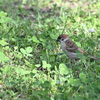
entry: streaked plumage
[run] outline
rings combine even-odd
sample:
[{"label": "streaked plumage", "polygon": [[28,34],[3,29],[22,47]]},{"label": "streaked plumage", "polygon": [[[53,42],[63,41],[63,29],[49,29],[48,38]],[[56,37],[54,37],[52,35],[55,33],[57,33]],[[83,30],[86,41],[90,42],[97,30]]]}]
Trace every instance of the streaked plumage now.
[{"label": "streaked plumage", "polygon": [[[57,41],[60,41],[61,45],[61,47],[64,53],[66,53],[66,49],[67,51],[67,56],[72,59],[77,59],[75,60],[79,59],[77,56],[76,50],[78,50],[80,53],[85,54],[85,52],[74,43],[76,42],[74,42],[70,39],[68,35],[64,34],[61,34],[57,39]],[[91,56],[89,57],[96,60],[100,60],[100,58],[96,58],[96,57]]]}]

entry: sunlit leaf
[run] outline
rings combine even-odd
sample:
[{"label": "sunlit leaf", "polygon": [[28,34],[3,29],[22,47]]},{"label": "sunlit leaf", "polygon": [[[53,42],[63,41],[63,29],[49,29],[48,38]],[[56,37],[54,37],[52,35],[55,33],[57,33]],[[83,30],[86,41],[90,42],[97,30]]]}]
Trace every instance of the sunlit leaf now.
[{"label": "sunlit leaf", "polygon": [[75,100],[84,100],[83,97],[82,97],[78,95],[76,95],[75,98]]},{"label": "sunlit leaf", "polygon": [[30,54],[27,54],[27,56],[32,57],[34,55]]},{"label": "sunlit leaf", "polygon": [[51,85],[55,85],[57,83],[56,80],[53,80],[51,83]]},{"label": "sunlit leaf", "polygon": [[30,74],[31,71],[28,71],[21,68],[16,68],[15,70],[17,74],[22,75]]},{"label": "sunlit leaf", "polygon": [[50,33],[50,37],[53,39],[57,39],[58,35],[57,37],[56,35],[52,33],[51,35]]},{"label": "sunlit leaf", "polygon": [[32,51],[32,47],[27,47],[26,50],[27,53],[31,53]]},{"label": "sunlit leaf", "polygon": [[8,64],[5,68],[5,72],[7,73],[10,72],[10,66]]},{"label": "sunlit leaf", "polygon": [[48,67],[47,66],[47,62],[46,61],[42,61],[43,67],[44,68]]},{"label": "sunlit leaf", "polygon": [[51,86],[50,82],[49,81],[45,81],[43,85],[42,83],[42,87],[45,88],[50,88]]},{"label": "sunlit leaf", "polygon": [[33,42],[38,43],[40,43],[38,39],[37,41],[37,39],[34,35],[32,38]]},{"label": "sunlit leaf", "polygon": [[62,74],[63,75],[64,74],[68,74],[68,70],[66,69],[68,69],[66,65],[62,63],[62,64],[59,65],[59,70],[61,75]]},{"label": "sunlit leaf", "polygon": [[2,11],[0,13],[0,17],[6,17],[7,13],[6,13]]},{"label": "sunlit leaf", "polygon": [[7,45],[8,43],[4,40],[0,40],[0,44],[3,46]]},{"label": "sunlit leaf", "polygon": [[81,44],[78,42],[74,42],[78,45],[77,46],[81,48]]},{"label": "sunlit leaf", "polygon": [[20,50],[23,54],[27,54],[25,49],[21,48]]},{"label": "sunlit leaf", "polygon": [[84,73],[80,73],[79,75],[80,79],[84,82],[86,81],[86,75]]},{"label": "sunlit leaf", "polygon": [[5,56],[6,55],[2,52],[0,52],[0,61],[9,61],[9,58]]}]

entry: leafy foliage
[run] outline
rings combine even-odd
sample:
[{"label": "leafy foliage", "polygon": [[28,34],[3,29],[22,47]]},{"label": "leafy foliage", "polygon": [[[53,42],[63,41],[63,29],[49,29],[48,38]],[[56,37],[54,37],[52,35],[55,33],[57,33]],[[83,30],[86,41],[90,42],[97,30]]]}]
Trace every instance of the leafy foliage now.
[{"label": "leafy foliage", "polygon": [[100,22],[100,18],[99,14],[100,10],[100,4],[99,0],[97,2],[94,0],[75,0],[73,1],[59,0],[6,0],[1,0],[0,3],[0,99],[7,100],[13,99],[16,100],[100,100],[100,73],[99,75],[100,69],[100,61],[91,60],[87,55],[82,55],[78,53],[81,60],[71,63],[71,59],[67,58],[65,54],[63,54],[59,43],[57,45],[56,40],[59,35],[64,33],[69,35],[72,40],[76,42],[76,44],[84,50],[90,55],[94,55],[96,57],[100,58]]}]

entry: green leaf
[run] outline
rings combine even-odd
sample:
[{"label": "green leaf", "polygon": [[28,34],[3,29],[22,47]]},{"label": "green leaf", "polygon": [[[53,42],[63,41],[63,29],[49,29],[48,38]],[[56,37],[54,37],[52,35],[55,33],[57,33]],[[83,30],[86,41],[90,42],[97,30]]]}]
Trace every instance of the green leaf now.
[{"label": "green leaf", "polygon": [[12,21],[12,19],[8,17],[6,17],[6,21],[7,23]]},{"label": "green leaf", "polygon": [[5,56],[6,55],[2,52],[0,52],[0,61],[9,61],[9,58]]},{"label": "green leaf", "polygon": [[9,86],[9,82],[8,78],[5,78],[4,80],[4,84],[7,86]]},{"label": "green leaf", "polygon": [[24,85],[23,87],[22,85],[22,90],[25,91],[27,91],[26,85]]},{"label": "green leaf", "polygon": [[5,73],[9,73],[10,71],[10,66],[8,64],[5,68]]},{"label": "green leaf", "polygon": [[54,34],[50,34],[50,37],[53,39],[57,39],[58,36]]},{"label": "green leaf", "polygon": [[10,81],[9,84],[9,86],[10,88],[15,86],[16,85],[14,81]]},{"label": "green leaf", "polygon": [[79,79],[69,78],[68,81],[68,86],[71,85],[76,87],[80,85],[82,85],[82,84]]},{"label": "green leaf", "polygon": [[17,68],[15,69],[16,73],[17,73],[21,75],[31,74],[29,73],[32,71],[27,71],[21,68]]},{"label": "green leaf", "polygon": [[73,78],[69,78],[68,83],[68,85],[73,85],[74,81],[74,79]]},{"label": "green leaf", "polygon": [[32,57],[34,55],[30,54],[27,54],[27,56]]},{"label": "green leaf", "polygon": [[33,42],[38,43],[40,43],[38,39],[37,41],[37,39],[34,35],[32,38]]},{"label": "green leaf", "polygon": [[78,45],[77,46],[81,48],[81,44],[78,42],[74,42]]},{"label": "green leaf", "polygon": [[10,82],[8,78],[5,78],[4,80],[4,84],[8,87],[10,88],[14,86],[16,84],[12,81]]},{"label": "green leaf", "polygon": [[52,80],[51,85],[55,85],[57,83],[56,80]]},{"label": "green leaf", "polygon": [[8,14],[2,11],[0,13],[0,17],[6,17],[7,15]]},{"label": "green leaf", "polygon": [[47,67],[50,68],[52,66],[49,64],[47,64]]},{"label": "green leaf", "polygon": [[73,85],[77,87],[77,86],[81,85],[80,79],[74,79],[74,84]]},{"label": "green leaf", "polygon": [[51,86],[50,82],[49,81],[45,81],[43,85],[42,83],[42,87],[45,88],[50,88]]},{"label": "green leaf", "polygon": [[27,53],[31,53],[32,51],[32,47],[27,47],[26,50]]},{"label": "green leaf", "polygon": [[27,4],[27,0],[23,0],[22,4]]},{"label": "green leaf", "polygon": [[3,61],[8,62],[10,61],[9,57],[5,57]]},{"label": "green leaf", "polygon": [[66,69],[68,69],[66,65],[62,63],[62,64],[59,65],[59,68],[60,74],[65,75],[63,74],[68,74],[68,70]]},{"label": "green leaf", "polygon": [[[21,59],[23,57],[22,54],[23,53],[18,52],[15,56],[16,58]],[[13,53],[12,52],[12,54],[13,54]]]},{"label": "green leaf", "polygon": [[85,59],[89,56],[86,54],[82,54],[80,51],[76,50],[77,56],[77,57],[81,59]]},{"label": "green leaf", "polygon": [[3,46],[7,45],[9,43],[5,42],[5,40],[0,40],[0,44]]},{"label": "green leaf", "polygon": [[5,52],[5,48],[2,48],[2,45],[0,45],[0,51],[1,53],[4,49]]},{"label": "green leaf", "polygon": [[75,96],[75,100],[84,100],[81,96],[77,95]]},{"label": "green leaf", "polygon": [[86,80],[86,75],[84,73],[80,73],[79,76],[79,77],[84,83]]},{"label": "green leaf", "polygon": [[40,67],[42,65],[40,64],[35,64],[36,67]]},{"label": "green leaf", "polygon": [[78,58],[82,58],[82,53],[77,50],[76,49],[77,56]]},{"label": "green leaf", "polygon": [[38,72],[36,71],[38,70],[34,69],[33,68],[32,73],[36,74]]},{"label": "green leaf", "polygon": [[47,62],[46,61],[42,61],[43,67],[44,68],[48,67],[47,66]]},{"label": "green leaf", "polygon": [[24,55],[27,54],[25,50],[22,48],[20,50]]}]

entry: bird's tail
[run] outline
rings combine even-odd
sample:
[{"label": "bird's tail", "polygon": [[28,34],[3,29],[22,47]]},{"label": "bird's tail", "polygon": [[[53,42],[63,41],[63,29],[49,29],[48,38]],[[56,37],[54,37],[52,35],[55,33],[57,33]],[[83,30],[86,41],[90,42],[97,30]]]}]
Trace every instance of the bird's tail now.
[{"label": "bird's tail", "polygon": [[94,57],[95,56],[90,56],[91,59],[94,59],[99,61],[100,59],[100,58]]}]

